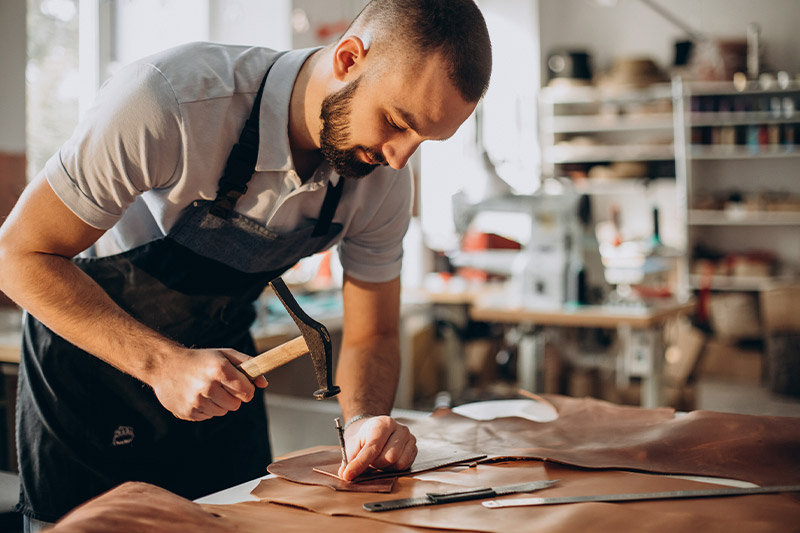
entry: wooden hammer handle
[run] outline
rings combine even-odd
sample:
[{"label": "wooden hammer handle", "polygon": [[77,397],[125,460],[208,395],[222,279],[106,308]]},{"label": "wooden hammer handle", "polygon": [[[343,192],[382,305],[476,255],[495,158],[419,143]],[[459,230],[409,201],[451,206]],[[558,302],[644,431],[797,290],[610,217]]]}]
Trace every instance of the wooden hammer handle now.
[{"label": "wooden hammer handle", "polygon": [[241,364],[238,368],[252,380],[305,354],[310,353],[307,344],[303,337],[300,336],[281,345],[267,351]]}]

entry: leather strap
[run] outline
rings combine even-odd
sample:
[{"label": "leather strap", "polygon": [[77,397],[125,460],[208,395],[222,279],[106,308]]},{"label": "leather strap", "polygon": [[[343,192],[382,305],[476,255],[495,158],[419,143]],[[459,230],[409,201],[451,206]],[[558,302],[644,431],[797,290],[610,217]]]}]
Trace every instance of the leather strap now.
[{"label": "leather strap", "polygon": [[326,193],[317,223],[311,236],[316,237],[327,235],[337,208],[342,192],[345,179],[341,176],[336,186],[332,186],[329,181]]}]

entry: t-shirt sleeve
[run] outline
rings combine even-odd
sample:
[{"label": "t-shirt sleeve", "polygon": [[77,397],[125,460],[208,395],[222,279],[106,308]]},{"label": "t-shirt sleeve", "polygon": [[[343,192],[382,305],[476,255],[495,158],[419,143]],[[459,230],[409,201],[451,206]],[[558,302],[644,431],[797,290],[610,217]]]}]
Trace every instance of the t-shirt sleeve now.
[{"label": "t-shirt sleeve", "polygon": [[99,229],[108,229],[114,225],[137,196],[148,190],[167,187],[175,182],[182,157],[182,144],[180,108],[172,88],[162,74],[152,65],[137,63],[124,68],[107,81],[100,90],[94,105],[87,113],[69,139],[45,165],[45,175],[51,187],[68,208],[86,223]]},{"label": "t-shirt sleeve", "polygon": [[340,260],[345,273],[359,280],[376,283],[389,281],[400,275],[403,255],[403,238],[407,230],[411,216],[411,205],[413,189],[410,171],[406,168],[395,176],[391,185],[386,191],[382,199],[376,200],[374,214],[366,224],[352,235],[346,235],[339,247]]}]

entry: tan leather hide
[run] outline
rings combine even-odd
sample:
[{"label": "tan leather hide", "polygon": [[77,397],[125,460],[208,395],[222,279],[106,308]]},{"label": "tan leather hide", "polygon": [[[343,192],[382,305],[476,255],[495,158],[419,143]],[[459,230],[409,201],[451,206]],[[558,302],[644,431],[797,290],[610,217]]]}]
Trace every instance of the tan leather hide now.
[{"label": "tan leather hide", "polygon": [[[607,532],[634,531],[665,532],[800,531],[800,500],[795,494],[755,495],[719,498],[618,503],[584,503],[539,507],[487,509],[475,501],[370,514],[361,508],[362,503],[472,488],[502,485],[542,479],[562,479],[559,484],[535,495],[558,496],[701,489],[714,485],[643,472],[683,473],[740,479],[762,485],[800,483],[800,418],[737,415],[699,411],[676,417],[671,409],[643,410],[589,399],[543,396],[558,410],[559,418],[543,424],[516,417],[479,422],[448,412],[424,419],[409,421],[422,446],[442,446],[488,454],[497,462],[509,457],[528,459],[463,467],[449,467],[398,479],[391,494],[340,492],[328,487],[296,483],[276,478],[264,480],[252,493],[263,501],[228,505],[198,505],[163,490],[139,483],[127,483],[74,510],[57,525],[56,532],[133,531],[163,532],[184,531],[309,531],[315,528],[357,532],[407,531],[411,528],[434,528],[467,531]],[[530,497],[526,493],[503,498]]]}]

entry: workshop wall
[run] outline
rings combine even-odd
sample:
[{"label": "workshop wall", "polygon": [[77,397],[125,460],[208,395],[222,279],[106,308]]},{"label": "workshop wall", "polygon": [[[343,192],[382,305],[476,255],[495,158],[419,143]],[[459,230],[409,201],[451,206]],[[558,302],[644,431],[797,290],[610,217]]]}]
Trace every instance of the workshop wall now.
[{"label": "workshop wall", "polygon": [[[543,60],[551,50],[561,47],[585,48],[591,52],[595,70],[609,69],[614,58],[633,55],[651,57],[661,65],[670,65],[675,54],[671,43],[686,37],[681,30],[639,0],[539,0],[540,35]],[[713,38],[744,38],[747,24],[755,22],[759,23],[770,64],[791,72],[800,71],[800,43],[797,39],[798,7],[796,0],[771,0],[767,2],[754,0],[658,0],[658,4],[695,30]]]},{"label": "workshop wall", "polygon": [[[26,40],[25,3],[18,0],[0,0],[0,70],[3,74],[0,78],[0,140],[0,225],[14,205],[25,184],[25,138],[26,134],[25,97]],[[0,305],[11,305],[10,301],[0,292]]]},{"label": "workshop wall", "polygon": [[0,153],[23,153],[25,149],[25,74],[26,58],[25,54],[26,44],[26,15],[25,2],[17,0],[0,0],[0,70],[3,74],[0,78],[0,114],[2,121],[0,128]]}]

